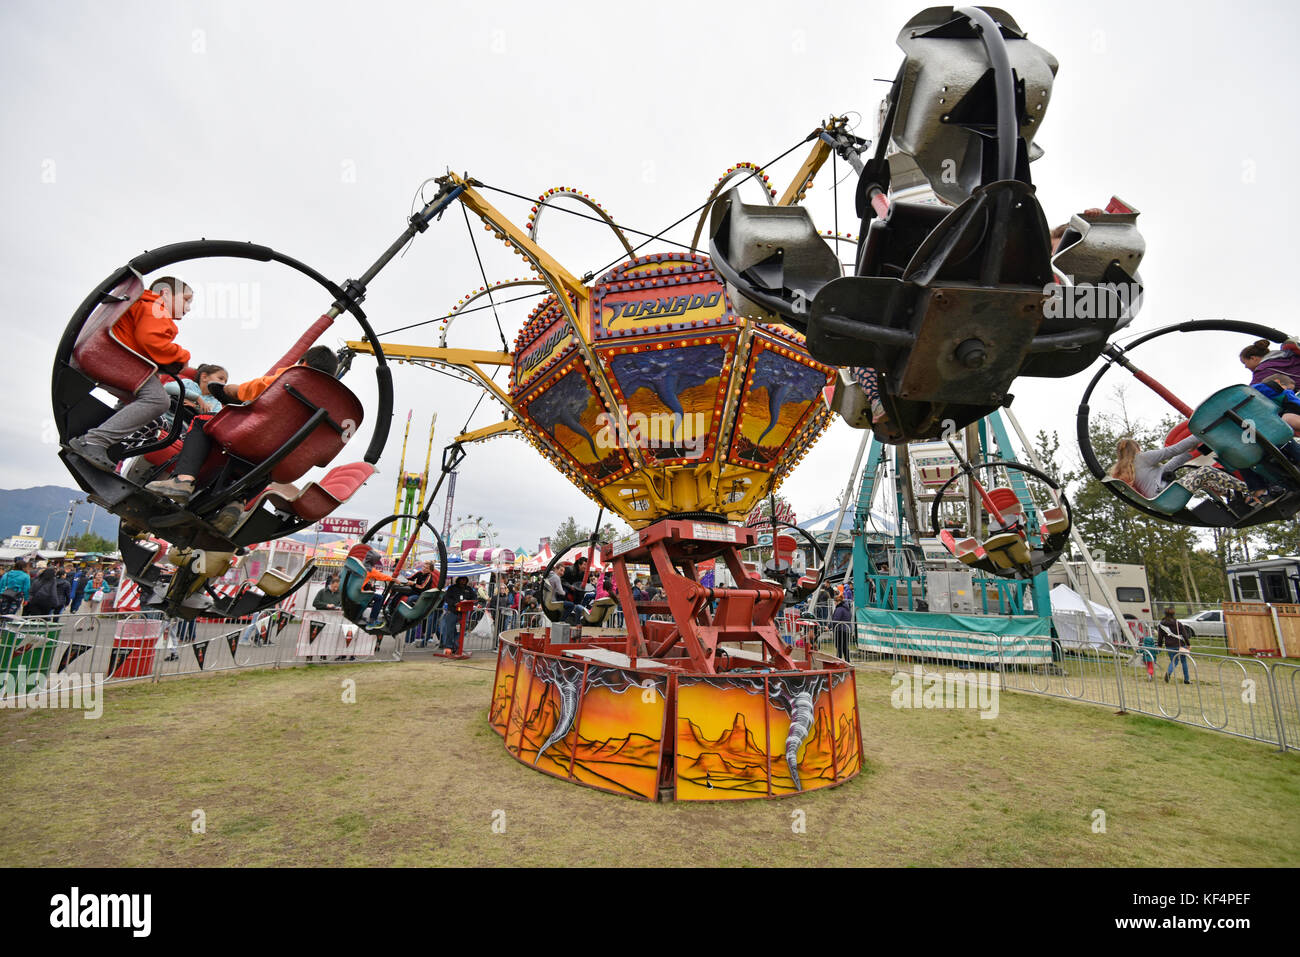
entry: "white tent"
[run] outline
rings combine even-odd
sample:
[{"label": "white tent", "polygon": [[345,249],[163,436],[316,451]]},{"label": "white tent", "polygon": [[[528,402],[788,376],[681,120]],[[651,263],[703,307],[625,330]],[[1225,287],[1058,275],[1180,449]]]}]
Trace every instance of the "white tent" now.
[{"label": "white tent", "polygon": [[[809,519],[799,523],[799,527],[812,532],[829,532],[833,530],[836,518],[840,510],[836,509]],[[853,527],[857,506],[856,499],[844,509],[840,531],[841,541],[851,541]],[[873,529],[888,534],[894,534],[896,530],[894,518],[873,510],[870,515],[874,525]]]},{"label": "white tent", "polygon": [[1120,631],[1114,615],[1106,606],[1087,600],[1063,583],[1053,588],[1050,593],[1053,623],[1063,647],[1097,647],[1104,642],[1119,643]]}]

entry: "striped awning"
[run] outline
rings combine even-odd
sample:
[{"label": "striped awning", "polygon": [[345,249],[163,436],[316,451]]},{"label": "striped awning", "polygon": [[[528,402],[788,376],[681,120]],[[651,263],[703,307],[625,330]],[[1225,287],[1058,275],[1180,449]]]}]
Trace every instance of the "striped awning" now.
[{"label": "striped awning", "polygon": [[513,549],[496,547],[462,549],[461,556],[463,560],[489,565],[499,563],[512,564],[515,560],[515,554]]},{"label": "striped awning", "polygon": [[490,565],[465,560],[461,557],[449,555],[447,565],[448,581],[460,576],[476,577],[494,572]]}]

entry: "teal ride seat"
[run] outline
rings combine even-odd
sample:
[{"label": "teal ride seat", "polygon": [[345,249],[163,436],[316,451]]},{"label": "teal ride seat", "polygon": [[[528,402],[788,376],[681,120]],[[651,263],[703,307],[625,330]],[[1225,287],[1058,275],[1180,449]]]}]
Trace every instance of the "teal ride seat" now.
[{"label": "teal ride seat", "polygon": [[1246,424],[1253,424],[1255,435],[1278,447],[1282,447],[1294,438],[1293,430],[1280,416],[1277,406],[1254,388],[1244,385],[1233,385],[1215,392],[1198,406],[1189,420],[1189,430],[1214,450],[1220,463],[1230,469],[1249,469],[1259,465],[1266,455],[1262,443],[1249,439],[1242,426],[1227,415],[1229,411],[1235,412]]},{"label": "teal ride seat", "polygon": [[379,635],[398,635],[410,629],[429,616],[440,606],[444,590],[436,588],[422,592],[413,602],[408,600],[409,596],[403,595],[390,604],[386,605],[380,619],[372,626],[365,627],[368,632]]},{"label": "teal ride seat", "polygon": [[1149,499],[1141,495],[1127,483],[1118,478],[1106,477],[1102,481],[1125,498],[1166,515],[1173,515],[1185,508],[1193,493],[1181,485],[1172,482],[1154,498]]},{"label": "teal ride seat", "polygon": [[[340,574],[340,595],[345,617],[354,622],[358,621],[361,615],[368,606],[372,595],[362,590],[366,575],[366,570],[361,558],[369,551],[369,547],[364,545],[356,545],[350,552],[345,561]],[[355,554],[360,550],[360,555]]]},{"label": "teal ride seat", "polygon": [[443,590],[439,588],[423,591],[413,603],[400,599],[396,602],[395,609],[399,615],[409,623],[414,623],[427,616],[432,612],[439,602],[443,594]]}]

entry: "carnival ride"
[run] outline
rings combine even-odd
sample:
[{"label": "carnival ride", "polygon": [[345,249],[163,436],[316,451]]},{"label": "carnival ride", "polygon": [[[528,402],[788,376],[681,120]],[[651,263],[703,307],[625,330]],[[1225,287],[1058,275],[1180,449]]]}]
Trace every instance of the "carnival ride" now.
[{"label": "carnival ride", "polygon": [[[1059,481],[1021,460],[1032,453],[1022,440],[1019,449],[1012,441],[1005,418],[1011,413],[1004,409],[973,423],[943,442],[925,441],[889,445],[873,438],[857,488],[853,527],[854,547],[853,570],[858,605],[912,611],[933,600],[927,589],[923,543],[928,535],[955,568],[966,568],[974,576],[967,593],[980,595],[980,613],[1021,614],[1031,608],[1042,618],[1051,614],[1045,572],[1062,555],[1073,532],[1070,504]],[[874,528],[872,501],[881,493],[894,513],[893,527],[884,534]]]},{"label": "carnival ride", "polygon": [[[437,416],[435,411],[430,425],[424,470],[420,472],[407,472],[405,468],[405,458],[410,429],[412,412],[408,412],[408,417],[403,439],[393,511],[396,515],[415,515],[428,487],[434,432]],[[410,535],[418,533],[411,518],[396,523],[386,540],[386,555],[391,558],[394,549],[403,550]]]},{"label": "carnival ride", "polygon": [[[839,116],[818,124],[805,162],[779,195],[765,166],[738,164],[721,177],[702,206],[689,248],[648,254],[628,239],[630,231],[582,191],[560,186],[538,196],[521,228],[489,202],[484,192],[529,199],[449,171],[395,243],[360,279],[337,286],[301,263],[258,245],[204,240],[149,252],[108,277],[73,316],[55,359],[54,405],[62,443],[104,420],[110,410],[91,394],[97,386],[127,399],[155,369],[116,340],[111,329],[150,271],[198,257],[231,256],[278,262],[317,280],[334,302],[273,370],[292,363],[343,311],[352,314],[364,332],[340,353],[344,373],[360,355],[374,355],[381,399],[364,462],[338,468],[300,492],[281,485],[333,460],[362,419],[361,405],[339,381],[292,369],[249,405],[224,410],[202,427],[218,444],[191,503],[181,508],[66,451],[62,458],[93,499],[121,516],[128,574],[153,590],[152,604],[188,616],[202,606],[237,615],[268,606],[307,579],[264,581],[224,604],[201,594],[247,542],[284,535],[330,512],[372,474],[387,436],[392,404],[389,356],[471,383],[505,408],[505,421],[457,435],[445,450],[439,482],[372,527],[349,555],[342,572],[345,615],[368,629],[396,634],[439,608],[447,565],[445,542],[428,521],[433,501],[473,443],[507,435],[522,437],[595,504],[625,520],[634,532],[599,549],[612,570],[622,629],[599,628],[615,601],[607,601],[570,629],[554,593],[547,603],[548,628],[502,634],[489,718],[512,755],[553,775],[639,798],[711,799],[776,796],[843,782],[861,770],[861,743],[853,671],[840,659],[786,648],[774,620],[784,605],[820,588],[822,567],[797,578],[781,566],[752,571],[740,558],[757,533],[736,523],[774,493],[837,414],[872,433],[876,463],[884,447],[998,419],[1016,376],[1064,377],[1122,353],[1106,342],[1131,321],[1140,295],[1137,211],[1121,201],[1075,217],[1055,251],[1028,172],[1057,64],[1000,9],[935,7],[913,17],[898,36],[906,56],[888,95],[875,150]],[[455,203],[525,262],[534,275],[493,283],[479,259],[482,283],[443,318],[437,345],[380,343],[359,307],[368,285],[402,247]],[[1025,483],[1047,476],[1011,461],[962,461],[957,469],[969,493],[969,539],[949,543],[960,560],[989,573],[1008,591],[1037,586],[1069,527],[1069,511],[1053,481],[1037,501]],[[423,527],[440,549],[437,588],[389,588],[375,625],[361,621],[370,597],[363,589],[375,534],[397,522],[415,528],[393,566],[401,574]],[[563,200],[612,231],[624,254],[603,269],[575,275],[538,243],[540,223]],[[832,246],[852,237],[819,234],[801,201],[827,161],[845,161],[859,174],[855,205],[863,223],[848,276]],[[465,314],[498,306],[497,293],[536,286],[542,296],[510,346],[471,348],[449,346],[448,332]],[[648,565],[665,592],[660,601],[634,601],[627,568]],[[172,449],[180,433],[176,424],[158,438],[114,452],[119,459]],[[726,568],[734,585],[703,585],[698,566],[710,559]],[[242,521],[229,533],[213,526],[218,510],[243,502]],[[761,182],[763,205],[742,203],[739,185]],[[1085,317],[1066,307],[1082,291],[1099,301]],[[139,544],[136,531],[163,535],[170,549]],[[1270,450],[1280,448],[1269,430],[1268,467],[1290,476]],[[164,583],[158,567],[163,556],[177,571]],[[709,256],[695,251],[708,224]]]},{"label": "carnival ride", "polygon": [[[1243,528],[1290,518],[1300,512],[1300,443],[1290,424],[1283,420],[1279,402],[1246,385],[1232,385],[1219,389],[1194,408],[1134,363],[1130,354],[1139,347],[1165,336],[1219,331],[1241,333],[1280,344],[1288,340],[1285,333],[1263,325],[1235,320],[1207,319],[1162,326],[1123,345],[1112,343],[1102,352],[1105,362],[1086,387],[1077,412],[1077,436],[1084,463],[1105,488],[1132,508],[1163,521],[1208,528]],[[1167,436],[1166,446],[1193,435],[1201,439],[1202,463],[1226,470],[1265,492],[1262,498],[1254,503],[1241,496],[1216,496],[1193,490],[1175,479],[1154,498],[1147,499],[1126,483],[1107,476],[1092,445],[1089,400],[1105,374],[1115,367],[1122,368],[1162,398],[1183,418]]]}]

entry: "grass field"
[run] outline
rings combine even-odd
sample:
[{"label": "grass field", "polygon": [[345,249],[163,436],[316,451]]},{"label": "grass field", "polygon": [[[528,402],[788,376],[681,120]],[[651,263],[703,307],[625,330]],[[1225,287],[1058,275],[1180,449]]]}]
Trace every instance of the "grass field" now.
[{"label": "grass field", "polygon": [[[412,865],[824,865],[1263,866],[1300,865],[1300,755],[1154,719],[1026,694],[1003,693],[997,719],[981,719],[976,711],[894,710],[889,675],[864,671],[857,675],[867,768],[845,786],[780,800],[708,804],[652,804],[611,796],[547,777],[511,759],[486,723],[492,660],[433,662],[255,671],[108,689],[102,719],[87,720],[77,711],[0,711],[0,847],[6,864],[123,866]],[[355,703],[343,702],[345,678],[355,680]],[[1105,833],[1094,833],[1095,810],[1105,811]],[[202,812],[206,832],[193,833],[196,810]]]}]

